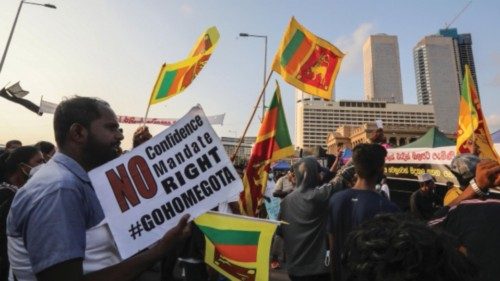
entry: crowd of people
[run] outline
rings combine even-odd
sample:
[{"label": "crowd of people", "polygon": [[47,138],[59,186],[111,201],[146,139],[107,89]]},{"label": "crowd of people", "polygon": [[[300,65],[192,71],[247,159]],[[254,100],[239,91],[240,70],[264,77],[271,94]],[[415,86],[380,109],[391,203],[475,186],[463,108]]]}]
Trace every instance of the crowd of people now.
[{"label": "crowd of people", "polygon": [[[391,201],[390,188],[383,172],[387,153],[383,131],[378,129],[370,144],[359,144],[352,149],[352,158],[344,164],[340,150],[334,161],[324,168],[316,157],[304,157],[294,163],[289,171],[275,178],[274,186],[269,195],[281,199],[279,219],[287,223],[278,228],[270,253],[272,269],[284,264],[290,280],[465,280],[500,280],[500,267],[496,266],[496,256],[500,254],[500,224],[500,201],[489,189],[500,185],[500,164],[471,154],[460,154],[449,165],[461,186],[451,186],[443,200],[436,196],[434,178],[428,174],[419,175],[418,180],[420,187],[410,196],[408,213]],[[24,145],[18,140],[9,141],[0,155],[0,280],[40,280],[44,281],[99,280],[142,280],[145,272],[161,265],[157,280],[173,280],[173,269],[179,260],[184,270],[184,280],[225,280],[203,263],[204,236],[186,216],[153,246],[126,260],[120,258],[99,202],[87,172],[123,154],[120,145],[124,137],[114,112],[106,102],[95,98],[73,97],[59,104],[54,115],[54,133],[57,146],[45,141],[32,145]],[[218,206],[217,211],[239,214],[237,198],[231,198]],[[140,127],[133,136],[134,147],[152,138],[147,127]]]}]

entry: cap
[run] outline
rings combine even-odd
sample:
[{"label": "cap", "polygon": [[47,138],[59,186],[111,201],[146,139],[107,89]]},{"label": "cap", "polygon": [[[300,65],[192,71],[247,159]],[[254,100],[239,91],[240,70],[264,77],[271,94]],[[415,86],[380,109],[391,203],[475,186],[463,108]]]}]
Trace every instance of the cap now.
[{"label": "cap", "polygon": [[418,175],[418,182],[423,182],[432,181],[430,180],[434,181],[433,177],[429,174],[427,173],[423,173],[425,174]]},{"label": "cap", "polygon": [[460,176],[463,180],[468,181],[475,177],[476,166],[480,162],[480,158],[473,154],[468,153],[466,154],[461,154],[454,157],[451,163],[450,168],[455,175]]}]

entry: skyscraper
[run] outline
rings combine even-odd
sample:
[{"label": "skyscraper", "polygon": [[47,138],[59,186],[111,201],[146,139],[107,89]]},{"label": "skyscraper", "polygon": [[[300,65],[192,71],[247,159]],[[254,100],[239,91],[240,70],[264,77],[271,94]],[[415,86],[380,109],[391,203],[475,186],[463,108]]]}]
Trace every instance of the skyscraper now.
[{"label": "skyscraper", "polygon": [[399,54],[399,49],[397,36],[393,36],[384,34],[378,34],[376,35],[371,35],[363,45],[364,77],[364,92],[365,100],[382,101],[396,103],[403,103],[402,87]]},{"label": "skyscraper", "polygon": [[449,28],[447,29],[440,29],[439,34],[443,36],[453,38],[453,43],[455,59],[457,63],[457,67],[458,81],[461,89],[461,84],[463,80],[463,76],[465,69],[465,65],[469,65],[476,89],[479,93],[474,60],[472,49],[472,43],[471,34],[468,33],[459,35],[456,28]]},{"label": "skyscraper", "polygon": [[423,105],[428,104],[434,105],[436,125],[445,133],[452,133],[456,131],[457,123],[459,95],[459,86],[457,72],[457,64],[455,58],[453,46],[454,42],[452,38],[435,35],[424,37],[413,49],[415,71],[418,103]]}]

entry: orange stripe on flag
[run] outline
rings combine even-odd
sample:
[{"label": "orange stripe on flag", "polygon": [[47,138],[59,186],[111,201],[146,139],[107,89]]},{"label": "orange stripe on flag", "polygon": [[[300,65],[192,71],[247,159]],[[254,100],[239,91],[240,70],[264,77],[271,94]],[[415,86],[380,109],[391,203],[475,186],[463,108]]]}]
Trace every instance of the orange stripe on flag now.
[{"label": "orange stripe on flag", "polygon": [[172,85],[169,90],[168,95],[174,94],[178,92],[179,90],[180,83],[181,83],[185,75],[189,68],[190,67],[185,67],[177,70],[177,74],[172,83]]},{"label": "orange stripe on flag", "polygon": [[285,68],[288,73],[292,75],[294,75],[299,69],[302,63],[302,62],[312,48],[312,43],[306,36],[303,41],[294,55]]},{"label": "orange stripe on flag", "polygon": [[278,115],[279,112],[277,108],[273,108],[273,109],[267,111],[265,115],[264,119],[258,133],[258,136],[262,136],[267,134],[275,130],[276,122]]},{"label": "orange stripe on flag", "polygon": [[215,248],[225,257],[238,262],[255,262],[257,258],[257,245],[227,245],[215,244]]}]

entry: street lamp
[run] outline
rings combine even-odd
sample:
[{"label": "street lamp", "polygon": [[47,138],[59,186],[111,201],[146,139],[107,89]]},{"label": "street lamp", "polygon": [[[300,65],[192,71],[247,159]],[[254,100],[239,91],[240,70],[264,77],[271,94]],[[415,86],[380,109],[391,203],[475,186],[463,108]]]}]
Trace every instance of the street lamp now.
[{"label": "street lamp", "polygon": [[13,35],[17,22],[21,9],[23,4],[28,4],[41,6],[53,9],[56,9],[56,6],[52,4],[47,3],[45,4],[30,2],[22,0],[20,3],[14,22],[8,39],[2,58],[0,64],[0,73],[2,69],[4,64],[4,63],[10,44]]},{"label": "street lamp", "polygon": [[[242,37],[249,37],[264,38],[265,45],[264,56],[264,68],[263,83],[263,87],[265,87],[267,74],[266,72],[267,62],[267,35],[257,35],[245,33],[240,33],[239,36]],[[265,113],[265,88],[263,93],[262,108],[262,120],[263,120]]]}]

